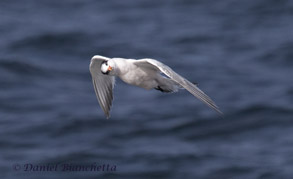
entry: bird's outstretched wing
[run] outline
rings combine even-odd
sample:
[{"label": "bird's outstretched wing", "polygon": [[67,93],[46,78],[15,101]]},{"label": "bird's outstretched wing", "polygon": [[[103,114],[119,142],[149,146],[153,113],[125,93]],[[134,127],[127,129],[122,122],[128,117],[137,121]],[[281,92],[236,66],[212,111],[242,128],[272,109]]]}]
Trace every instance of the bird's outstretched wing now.
[{"label": "bird's outstretched wing", "polygon": [[102,74],[101,69],[101,65],[103,61],[106,61],[110,59],[102,56],[95,55],[91,60],[90,66],[89,68],[92,78],[94,89],[98,100],[100,105],[108,119],[110,116],[110,109],[112,104],[113,96],[113,90],[115,82],[115,77],[113,76],[106,75]]},{"label": "bird's outstretched wing", "polygon": [[187,90],[193,95],[199,99],[217,112],[221,115],[223,115],[218,106],[212,101],[210,97],[209,97],[194,84],[189,81],[178,74],[171,69],[171,68],[164,64],[156,60],[152,59],[140,59],[142,60],[137,60],[133,63],[137,65],[137,66],[151,69],[155,70],[164,74],[172,80],[179,84]]}]

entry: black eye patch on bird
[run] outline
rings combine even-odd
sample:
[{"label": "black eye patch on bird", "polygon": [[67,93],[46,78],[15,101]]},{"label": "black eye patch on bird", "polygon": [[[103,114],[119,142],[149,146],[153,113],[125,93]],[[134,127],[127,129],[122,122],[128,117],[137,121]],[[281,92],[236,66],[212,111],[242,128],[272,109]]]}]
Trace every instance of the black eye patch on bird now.
[{"label": "black eye patch on bird", "polygon": [[[108,60],[107,62],[106,60],[101,63],[101,69],[102,74],[107,75],[108,75],[110,71],[112,71],[113,68],[112,67],[108,65]],[[105,65],[106,65],[107,68],[108,69],[103,71],[102,69],[103,67],[102,66]]]},{"label": "black eye patch on bird", "polygon": [[101,64],[104,64],[108,66],[108,61],[104,60]]}]

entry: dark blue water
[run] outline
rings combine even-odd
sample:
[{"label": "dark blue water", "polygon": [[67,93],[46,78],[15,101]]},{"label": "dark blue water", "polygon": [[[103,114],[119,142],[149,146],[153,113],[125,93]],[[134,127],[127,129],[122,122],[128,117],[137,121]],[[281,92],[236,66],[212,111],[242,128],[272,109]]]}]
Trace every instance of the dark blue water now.
[{"label": "dark blue water", "polygon": [[[202,1],[194,0],[151,1],[145,0],[132,1],[56,0],[44,1],[30,0],[22,1],[0,0],[0,168],[1,178],[131,178],[233,178],[238,179],[257,178],[292,178],[293,172],[293,2],[288,0],[246,0]],[[154,90],[150,91],[127,85],[118,80],[114,93],[115,97],[111,120],[107,120],[97,102],[88,68],[91,57],[97,54],[110,57],[139,58],[154,58],[168,65],[181,75],[194,82],[214,100],[225,114],[224,120],[185,90],[175,94],[164,94]],[[62,171],[66,165],[77,166],[101,166],[97,172],[93,169],[73,171],[74,169]],[[56,171],[40,170],[38,166],[57,166]],[[103,165],[113,167],[113,171],[102,170]]]}]

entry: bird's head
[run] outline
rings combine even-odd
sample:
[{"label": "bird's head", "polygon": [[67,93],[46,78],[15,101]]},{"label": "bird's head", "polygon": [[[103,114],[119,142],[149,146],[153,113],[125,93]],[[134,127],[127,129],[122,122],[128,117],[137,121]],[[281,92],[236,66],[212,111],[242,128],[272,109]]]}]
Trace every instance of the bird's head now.
[{"label": "bird's head", "polygon": [[106,75],[111,75],[113,73],[115,64],[110,60],[106,61],[106,60],[102,62],[101,67],[101,72]]}]

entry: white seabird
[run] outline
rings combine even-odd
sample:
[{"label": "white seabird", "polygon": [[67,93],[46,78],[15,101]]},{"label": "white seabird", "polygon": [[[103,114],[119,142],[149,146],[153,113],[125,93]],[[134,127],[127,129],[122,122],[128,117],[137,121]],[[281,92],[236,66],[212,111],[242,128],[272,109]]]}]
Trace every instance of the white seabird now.
[{"label": "white seabird", "polygon": [[[113,96],[113,90],[115,82],[115,76],[117,76],[126,83],[143,88],[148,90],[153,89],[159,90],[163,92],[177,92],[179,88],[184,88],[188,91],[193,95],[213,109],[221,115],[223,114],[219,109],[217,105],[202,91],[195,85],[175,72],[168,66],[156,60],[152,59],[139,59],[139,60],[119,58],[109,58],[102,56],[94,55],[91,60],[89,69],[92,77],[93,84],[98,101],[108,119],[110,116],[110,109],[112,104]],[[168,76],[166,77],[162,76],[161,74]]]}]

